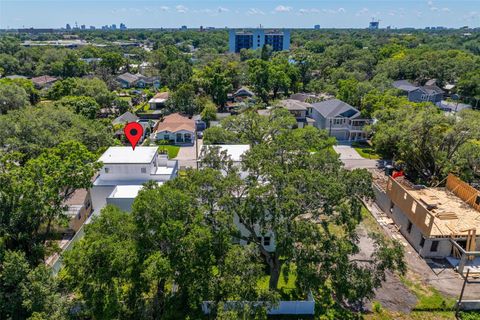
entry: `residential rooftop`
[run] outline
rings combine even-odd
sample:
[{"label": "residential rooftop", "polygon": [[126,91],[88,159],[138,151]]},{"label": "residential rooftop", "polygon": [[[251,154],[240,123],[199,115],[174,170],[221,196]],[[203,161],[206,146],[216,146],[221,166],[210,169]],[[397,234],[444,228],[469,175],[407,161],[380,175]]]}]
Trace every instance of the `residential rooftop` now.
[{"label": "residential rooftop", "polygon": [[352,118],[356,116],[360,113],[357,109],[350,105],[338,99],[331,99],[320,102],[311,104],[313,108],[319,112],[324,118],[333,117],[339,115],[346,118]]},{"label": "residential rooftop", "polygon": [[98,159],[105,164],[144,164],[151,163],[157,153],[158,147],[147,147],[137,146],[134,151],[132,147],[112,147],[108,148],[106,152]]},{"label": "residential rooftop", "polygon": [[311,104],[292,99],[286,99],[279,102],[288,110],[293,111],[306,111],[307,109],[312,107]]},{"label": "residential rooftop", "polygon": [[135,198],[143,187],[142,185],[118,185],[112,192],[109,196],[109,198],[126,199],[130,199]]},{"label": "residential rooftop", "polygon": [[181,115],[178,113],[175,113],[165,116],[163,120],[158,122],[154,128],[154,132],[174,132],[182,130],[188,131],[192,132],[195,131],[195,120]]},{"label": "residential rooftop", "polygon": [[237,162],[241,161],[242,159],[241,158],[243,154],[250,150],[250,145],[203,145],[202,149],[207,149],[213,147],[219,147],[219,151],[222,152],[222,151],[226,151],[229,156],[231,157],[232,161]]}]

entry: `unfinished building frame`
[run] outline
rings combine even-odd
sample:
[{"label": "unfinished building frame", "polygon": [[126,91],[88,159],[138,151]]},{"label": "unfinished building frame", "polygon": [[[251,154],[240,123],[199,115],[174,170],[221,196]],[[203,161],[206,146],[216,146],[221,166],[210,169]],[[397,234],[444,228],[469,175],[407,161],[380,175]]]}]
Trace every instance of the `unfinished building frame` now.
[{"label": "unfinished building frame", "polygon": [[[428,188],[424,186],[414,185],[402,178],[396,180],[388,176],[385,193],[389,201],[389,207],[386,211],[399,228],[400,231],[420,255],[425,258],[440,258],[453,257],[461,260],[457,269],[462,275],[468,262],[480,256],[480,242],[479,238],[480,224],[480,192],[453,175],[448,175],[445,188]],[[473,268],[469,273],[476,272]],[[385,200],[382,205],[385,207]]]}]

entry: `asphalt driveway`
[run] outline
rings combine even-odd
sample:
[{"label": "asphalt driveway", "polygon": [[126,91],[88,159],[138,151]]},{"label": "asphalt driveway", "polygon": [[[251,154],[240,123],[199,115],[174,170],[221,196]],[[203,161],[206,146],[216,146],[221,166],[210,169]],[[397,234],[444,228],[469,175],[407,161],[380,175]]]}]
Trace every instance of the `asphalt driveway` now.
[{"label": "asphalt driveway", "polygon": [[367,168],[365,169],[371,168],[375,168],[378,160],[366,159],[361,156],[351,145],[341,144],[343,145],[337,145],[333,147],[335,151],[339,154],[341,162],[342,161],[346,169]]}]

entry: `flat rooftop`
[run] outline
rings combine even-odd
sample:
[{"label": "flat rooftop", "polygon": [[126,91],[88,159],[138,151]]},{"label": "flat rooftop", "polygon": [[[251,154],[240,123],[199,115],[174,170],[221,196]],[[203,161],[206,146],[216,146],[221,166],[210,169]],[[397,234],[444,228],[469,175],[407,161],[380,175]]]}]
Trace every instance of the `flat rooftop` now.
[{"label": "flat rooftop", "polygon": [[[131,199],[136,198],[139,192],[143,187],[143,185],[118,185],[112,192],[108,197],[108,198],[113,199],[111,198],[124,199]],[[163,182],[156,182],[159,186],[163,185]]]},{"label": "flat rooftop", "polygon": [[142,185],[118,185],[112,192],[108,197],[109,198],[113,198],[130,199],[135,198],[143,187]]},{"label": "flat rooftop", "polygon": [[109,147],[105,152],[98,160],[106,164],[144,164],[151,163],[154,157],[157,152],[158,147],[145,147],[137,146],[134,151],[132,147],[128,146],[129,147]]},{"label": "flat rooftop", "polygon": [[219,147],[219,151],[222,152],[222,151],[226,151],[229,156],[230,156],[232,160],[236,162],[241,161],[241,156],[250,149],[250,145],[203,145],[202,149],[203,148],[215,147]]}]

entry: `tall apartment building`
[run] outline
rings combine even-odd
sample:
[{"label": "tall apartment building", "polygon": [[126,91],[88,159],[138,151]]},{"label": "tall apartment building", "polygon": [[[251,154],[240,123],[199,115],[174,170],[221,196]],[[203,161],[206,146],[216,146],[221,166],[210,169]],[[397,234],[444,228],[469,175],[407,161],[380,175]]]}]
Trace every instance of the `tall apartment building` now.
[{"label": "tall apartment building", "polygon": [[230,29],[229,34],[229,51],[238,53],[242,49],[256,49],[261,48],[265,45],[270,45],[273,49],[275,51],[289,50],[290,44],[290,30],[287,29],[279,30],[251,29],[245,30]]}]

